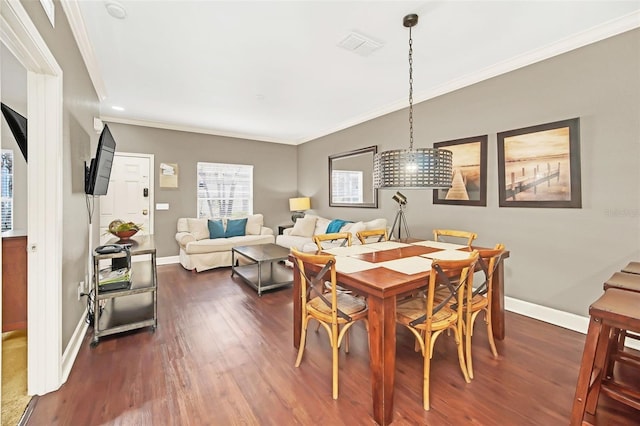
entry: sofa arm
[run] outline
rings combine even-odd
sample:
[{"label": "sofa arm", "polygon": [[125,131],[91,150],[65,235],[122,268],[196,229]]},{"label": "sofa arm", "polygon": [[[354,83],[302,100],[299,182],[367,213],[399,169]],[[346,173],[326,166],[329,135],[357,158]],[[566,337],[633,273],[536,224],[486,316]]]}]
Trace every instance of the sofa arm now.
[{"label": "sofa arm", "polygon": [[260,235],[274,235],[274,230],[268,227],[262,226],[261,229]]},{"label": "sofa arm", "polygon": [[178,243],[181,247],[185,247],[189,242],[196,241],[196,238],[191,233],[187,232],[177,232],[175,236],[175,238]]}]

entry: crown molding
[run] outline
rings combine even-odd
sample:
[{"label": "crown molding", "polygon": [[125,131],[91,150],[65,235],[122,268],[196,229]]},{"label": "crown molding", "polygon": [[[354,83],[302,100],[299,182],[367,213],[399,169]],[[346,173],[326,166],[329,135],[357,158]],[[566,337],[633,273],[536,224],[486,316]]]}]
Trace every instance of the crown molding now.
[{"label": "crown molding", "polygon": [[87,33],[86,28],[80,9],[78,1],[74,0],[61,0],[61,4],[69,22],[73,34],[96,92],[100,101],[106,100],[107,96],[106,87],[104,83],[97,58]]},{"label": "crown molding", "polygon": [[[474,84],[565,53],[626,32],[640,27],[640,11],[636,11],[626,15],[609,21],[590,29],[526,53],[495,64],[478,72],[457,78],[429,90],[414,94],[414,103],[422,102],[463,88]],[[305,143],[402,109],[408,107],[407,100],[394,102],[342,123],[335,127],[327,129],[297,142],[296,144]]]},{"label": "crown molding", "polygon": [[132,125],[179,131],[204,134],[225,137],[236,138],[263,142],[276,143],[290,145],[297,145],[298,143],[290,140],[267,137],[263,137],[250,134],[231,132],[220,131],[213,129],[194,126],[190,126],[167,122],[151,121],[118,117],[102,115],[100,117],[101,121]]}]

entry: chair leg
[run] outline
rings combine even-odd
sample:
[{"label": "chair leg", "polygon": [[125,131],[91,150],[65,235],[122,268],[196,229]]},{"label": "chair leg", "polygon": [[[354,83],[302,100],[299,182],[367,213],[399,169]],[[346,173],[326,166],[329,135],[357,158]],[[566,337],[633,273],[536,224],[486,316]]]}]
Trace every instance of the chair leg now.
[{"label": "chair leg", "polygon": [[470,379],[474,378],[473,372],[472,357],[472,349],[471,351],[473,329],[475,321],[475,315],[477,315],[477,312],[472,313],[474,314],[468,316],[470,317],[466,319],[466,324],[464,332],[465,343],[464,344],[465,351],[466,365],[467,373]]},{"label": "chair leg", "polygon": [[425,333],[425,338],[424,342],[425,348],[423,355],[424,355],[423,378],[423,406],[424,410],[429,411],[430,409],[430,391],[429,387],[430,379],[430,371],[431,351],[429,350],[431,343],[431,335],[430,332],[427,336]]},{"label": "chair leg", "polygon": [[455,341],[457,348],[459,363],[464,378],[466,383],[470,383],[470,379],[467,371],[466,364],[463,351],[461,336],[459,330],[455,327],[450,327],[453,328]]},{"label": "chair leg", "polygon": [[[417,352],[421,351],[420,341],[416,338],[415,342],[414,343],[414,351]],[[425,332],[426,331],[422,330],[420,332],[423,342],[425,337]]]},{"label": "chair leg", "polygon": [[498,357],[498,354],[493,333],[492,324],[491,311],[489,306],[485,311],[485,322],[487,326],[487,332],[490,348],[490,349],[495,359]]},{"label": "chair leg", "polygon": [[332,351],[332,395],[333,399],[338,399],[338,359],[339,355],[338,338],[339,333],[337,325],[333,324],[332,329],[331,343]]},{"label": "chair leg", "polygon": [[350,330],[347,330],[344,337],[345,345],[345,353],[349,353],[349,338]]},{"label": "chair leg", "polygon": [[305,318],[303,321],[301,333],[300,343],[297,357],[295,365],[295,367],[299,367],[301,363],[302,358],[305,347],[306,341],[306,337],[308,322],[308,318]]}]

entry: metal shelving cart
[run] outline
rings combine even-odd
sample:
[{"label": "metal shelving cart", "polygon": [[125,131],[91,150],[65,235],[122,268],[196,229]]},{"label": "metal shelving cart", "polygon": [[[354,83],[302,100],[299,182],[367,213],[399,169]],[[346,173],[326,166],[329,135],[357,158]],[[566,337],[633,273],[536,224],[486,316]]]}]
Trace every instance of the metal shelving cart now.
[{"label": "metal shelving cart", "polygon": [[[111,240],[106,244],[130,244],[129,253],[125,251],[107,254],[93,253],[94,266],[93,289],[94,336],[91,343],[92,348],[99,343],[100,337],[146,327],[150,327],[153,332],[157,326],[157,285],[156,252],[153,235],[145,235],[132,238],[126,241]],[[100,291],[99,273],[101,260],[109,260],[114,264],[121,263],[128,255],[132,257],[146,255],[151,259],[131,262],[131,285],[125,289],[106,291]]]}]

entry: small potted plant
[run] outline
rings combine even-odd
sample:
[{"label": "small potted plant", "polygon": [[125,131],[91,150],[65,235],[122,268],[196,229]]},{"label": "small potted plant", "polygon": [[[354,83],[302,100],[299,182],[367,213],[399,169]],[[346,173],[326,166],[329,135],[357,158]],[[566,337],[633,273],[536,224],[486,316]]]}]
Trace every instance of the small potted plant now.
[{"label": "small potted plant", "polygon": [[132,222],[125,222],[119,219],[112,221],[109,225],[108,232],[117,237],[121,240],[127,240],[143,228],[140,224],[136,224]]}]

